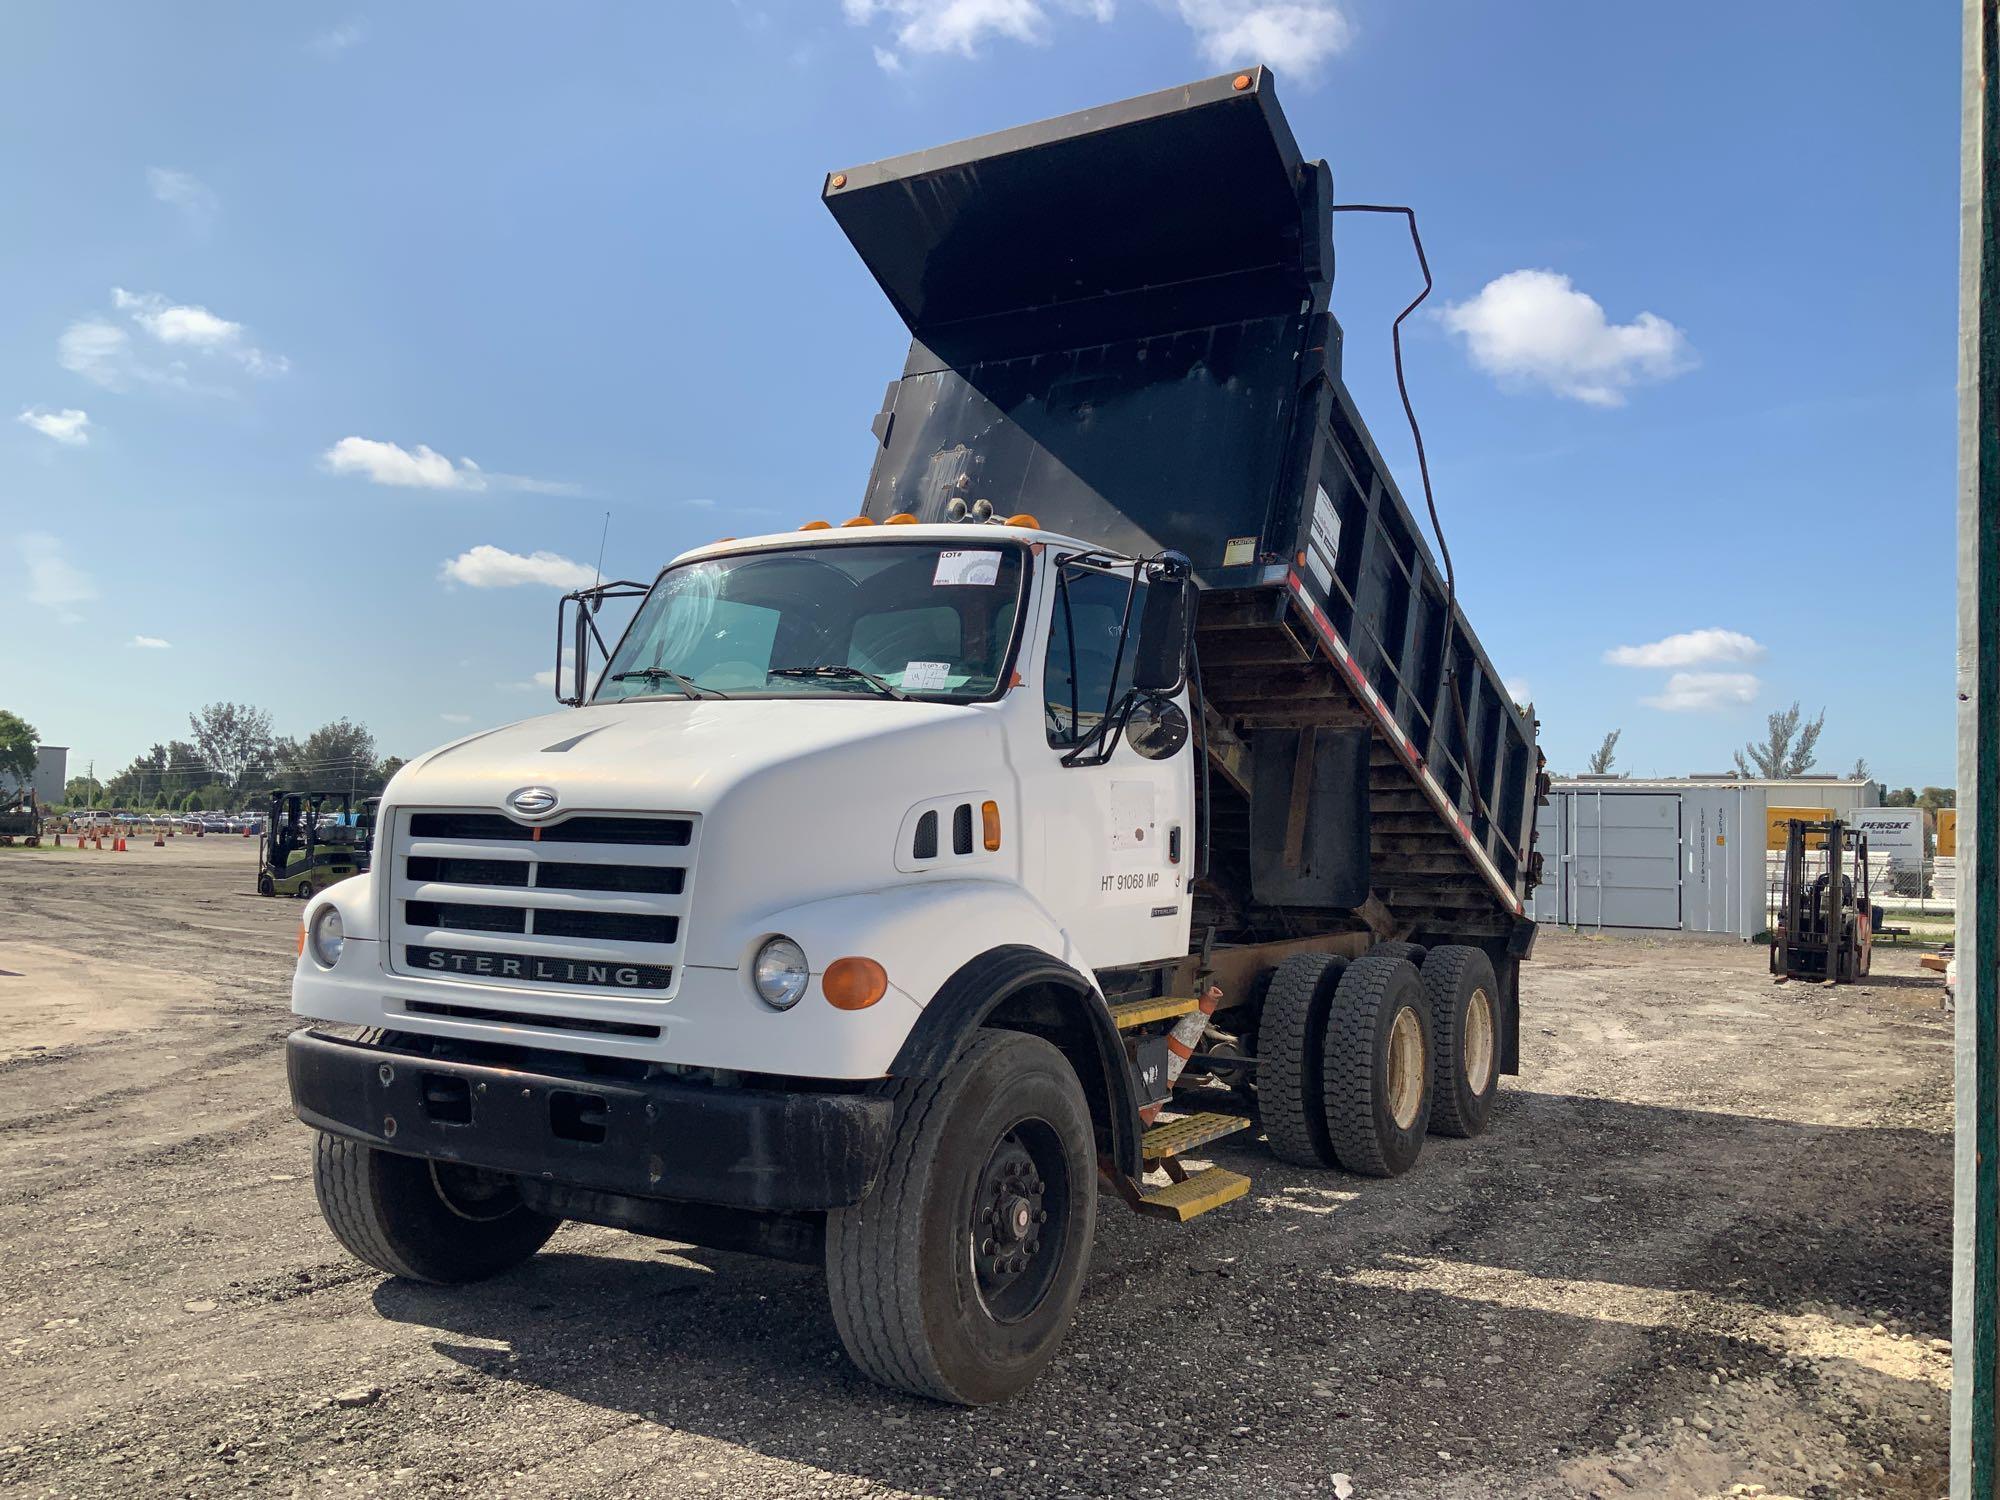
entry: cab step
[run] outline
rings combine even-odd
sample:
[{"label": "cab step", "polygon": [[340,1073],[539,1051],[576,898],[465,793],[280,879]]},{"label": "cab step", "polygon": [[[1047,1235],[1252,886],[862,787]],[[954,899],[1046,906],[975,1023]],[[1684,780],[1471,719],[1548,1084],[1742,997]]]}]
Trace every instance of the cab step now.
[{"label": "cab step", "polygon": [[1115,1025],[1119,1030],[1131,1029],[1157,1021],[1175,1019],[1192,1013],[1199,1008],[1199,999],[1192,997],[1162,997],[1112,1004],[1109,1009]]},{"label": "cab step", "polygon": [[1143,1215],[1182,1223],[1244,1196],[1251,1186],[1251,1180],[1244,1175],[1214,1166],[1165,1185],[1143,1188],[1134,1208]]},{"label": "cab step", "polygon": [[1174,1157],[1215,1140],[1248,1129],[1252,1122],[1246,1117],[1217,1113],[1197,1113],[1157,1125],[1146,1131],[1141,1141],[1143,1158],[1149,1167],[1168,1158]]}]

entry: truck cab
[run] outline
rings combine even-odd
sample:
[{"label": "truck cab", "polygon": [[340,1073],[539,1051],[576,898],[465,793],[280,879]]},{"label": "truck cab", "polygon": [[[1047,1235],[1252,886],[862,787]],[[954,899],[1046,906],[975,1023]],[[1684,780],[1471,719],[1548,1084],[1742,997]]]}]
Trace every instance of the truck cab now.
[{"label": "truck cab", "polygon": [[[560,711],[463,738],[405,765],[381,798],[372,869],[317,893],[305,910],[287,1061],[295,1110],[316,1132],[316,1186],[329,1226],[356,1257],[391,1274],[448,1284],[496,1274],[532,1254],[565,1218],[824,1266],[834,1320],[855,1363],[884,1385],[969,1405],[1011,1396],[1054,1358],[1080,1293],[1101,1196],[1176,1223],[1241,1198],[1250,1178],[1206,1159],[1211,1142],[1259,1132],[1285,1161],[1383,1178],[1412,1169],[1427,1134],[1483,1132],[1500,1074],[1515,1070],[1537,772],[1532,719],[1506,698],[1337,380],[1323,164],[1300,160],[1261,69],[1003,135],[828,176],[825,196],[913,332],[911,360],[873,425],[879,449],[859,514],[689,550],[648,580],[585,589],[563,601]],[[983,275],[1010,192],[1038,198],[1037,236],[1080,233],[1091,250],[1053,280],[1032,256]],[[1234,167],[1190,180],[1248,201],[1159,208],[1189,160]],[[608,603],[633,606],[623,631],[604,630]]]}]

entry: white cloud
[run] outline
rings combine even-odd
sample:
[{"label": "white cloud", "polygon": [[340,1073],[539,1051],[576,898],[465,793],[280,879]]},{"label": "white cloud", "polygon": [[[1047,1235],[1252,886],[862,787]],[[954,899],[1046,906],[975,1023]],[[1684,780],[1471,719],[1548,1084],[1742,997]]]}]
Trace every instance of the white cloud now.
[{"label": "white cloud", "polygon": [[479,588],[541,585],[568,590],[593,584],[597,575],[591,567],[551,552],[539,551],[522,556],[488,544],[480,544],[442,564],[441,575],[445,580]]},{"label": "white cloud", "polygon": [[134,294],[115,287],[112,291],[113,305],[119,310],[128,312],[135,322],[163,343],[188,345],[200,348],[215,348],[235,342],[243,332],[242,324],[218,317],[202,306],[173,304],[157,293]]},{"label": "white cloud", "polygon": [[1178,13],[1194,32],[1200,54],[1218,68],[1261,63],[1302,78],[1314,77],[1327,60],[1345,50],[1353,38],[1353,27],[1335,0],[1177,0]]},{"label": "white cloud", "polygon": [[1604,653],[1604,661],[1613,665],[1643,668],[1681,668],[1708,663],[1750,663],[1761,659],[1767,653],[1764,646],[1746,634],[1717,627],[1710,627],[1670,635],[1652,643],[1612,647]]},{"label": "white cloud", "polygon": [[171,643],[165,639],[143,635],[135,635],[128,644],[133,647],[162,650],[171,648]]},{"label": "white cloud", "polygon": [[193,174],[175,169],[152,167],[147,169],[147,180],[152,196],[158,201],[169,205],[178,210],[190,226],[205,232],[212,224],[219,210],[219,201],[215,193]]},{"label": "white cloud", "polygon": [[27,567],[28,579],[27,600],[34,605],[55,609],[62,623],[75,623],[79,617],[69,607],[98,598],[98,590],[93,580],[66,559],[61,541],[47,533],[29,531],[18,538],[17,547]]},{"label": "white cloud", "polygon": [[147,336],[177,355],[162,364],[152,362],[136,348],[131,334],[118,324],[96,314],[73,322],[58,339],[58,361],[63,367],[107,389],[122,391],[139,384],[215,395],[232,394],[227,387],[195,380],[181,350],[199,358],[227,358],[254,376],[279,376],[289,370],[289,360],[244,342],[244,326],[195,304],[177,304],[157,293],[137,294],[113,287],[111,297],[114,308],[125,313]]},{"label": "white cloud", "polygon": [[53,412],[39,406],[23,409],[17,418],[19,422],[65,446],[83,446],[89,441],[89,417],[85,411],[67,408]]},{"label": "white cloud", "polygon": [[1668,711],[1704,711],[1749,704],[1755,700],[1763,685],[1755,675],[1748,673],[1711,672],[1673,672],[1662,693],[1642,698],[1642,702],[1648,706]]},{"label": "white cloud", "polygon": [[389,442],[348,435],[321,454],[321,464],[334,474],[359,474],[381,485],[449,490],[480,491],[486,489],[486,477],[469,458],[455,462],[422,443],[410,450]]},{"label": "white cloud", "polygon": [[574,496],[584,494],[582,487],[573,482],[486,471],[468,456],[455,461],[422,443],[409,450],[396,443],[348,435],[320,455],[321,467],[334,474],[358,474],[382,485],[473,492],[495,488],[545,495]]},{"label": "white cloud", "polygon": [[1551,270],[1513,270],[1487,284],[1474,298],[1447,306],[1440,315],[1446,327],[1464,338],[1473,363],[1505,384],[1543,385],[1561,395],[1605,408],[1624,404],[1626,390],[1641,381],[1666,379],[1691,369],[1698,361],[1682,330],[1651,312],[1641,312],[1628,324],[1611,324],[1599,302],[1574,287],[1569,277]]},{"label": "white cloud", "polygon": [[893,75],[900,74],[904,71],[904,65],[899,55],[892,50],[877,45],[873,49],[874,60],[879,68],[886,73]]},{"label": "white cloud", "polygon": [[359,20],[350,20],[320,31],[311,40],[312,49],[328,60],[336,60],[367,37],[367,29],[365,23]]},{"label": "white cloud", "polygon": [[[1086,15],[1100,22],[1109,22],[1113,13],[1112,0],[842,0],[842,11],[853,25],[867,25],[880,20],[889,27],[899,48],[918,54],[954,53],[968,58],[977,56],[981,44],[994,37],[1037,45],[1048,42],[1052,9]],[[877,62],[889,72],[897,69],[882,61],[882,49],[877,49]]]},{"label": "white cloud", "polygon": [[556,669],[551,668],[533,673],[532,682],[534,686],[551,689],[555,686],[558,675]]},{"label": "white cloud", "polygon": [[1528,680],[1521,677],[1504,679],[1503,687],[1515,703],[1525,705],[1532,702],[1532,689]]}]

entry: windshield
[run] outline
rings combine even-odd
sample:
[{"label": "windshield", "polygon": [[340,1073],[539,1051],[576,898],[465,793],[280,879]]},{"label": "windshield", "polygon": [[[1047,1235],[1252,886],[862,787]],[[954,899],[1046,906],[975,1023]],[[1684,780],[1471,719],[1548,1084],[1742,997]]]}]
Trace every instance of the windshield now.
[{"label": "windshield", "polygon": [[662,696],[883,696],[969,701],[995,696],[1007,676],[1024,581],[1023,549],[1011,541],[961,548],[919,541],[820,545],[708,559],[669,569],[651,589],[599,682],[593,701]]}]

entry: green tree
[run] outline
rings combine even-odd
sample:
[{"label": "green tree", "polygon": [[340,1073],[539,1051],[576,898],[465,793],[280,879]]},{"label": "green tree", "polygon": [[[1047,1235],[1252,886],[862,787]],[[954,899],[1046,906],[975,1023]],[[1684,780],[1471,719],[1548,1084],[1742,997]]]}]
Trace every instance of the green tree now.
[{"label": "green tree", "polygon": [[378,789],[387,787],[388,782],[408,763],[403,757],[389,756],[382,760],[376,770],[376,785]]},{"label": "green tree", "polygon": [[90,776],[71,777],[65,784],[64,797],[66,804],[72,808],[94,805],[103,792],[103,784]]},{"label": "green tree", "polygon": [[38,736],[36,729],[12,711],[0,710],[0,773],[10,777],[15,783],[26,784],[32,780],[36,764]]},{"label": "green tree", "polygon": [[1944,788],[1926,785],[1918,795],[1916,805],[1934,813],[1940,809],[1956,807],[1956,787]]},{"label": "green tree", "polygon": [[1882,804],[1887,807],[1915,807],[1917,803],[1917,792],[1912,788],[1905,788],[1885,791]]},{"label": "green tree", "polygon": [[1812,721],[1803,721],[1799,703],[1795,701],[1788,709],[1771,713],[1767,720],[1767,738],[1762,744],[1751,742],[1735,753],[1734,760],[1738,774],[1747,778],[1786,779],[1802,775],[1814,765],[1816,744],[1824,728],[1825,714],[1824,710]]},{"label": "green tree", "polygon": [[204,764],[216,774],[216,778],[232,788],[271,764],[275,750],[270,713],[246,704],[214,702],[189,715],[194,744]]},{"label": "green tree", "polygon": [[274,752],[277,772],[291,786],[373,791],[378,786],[374,735],[364,726],[344,718],[322,725],[302,740],[280,739]]},{"label": "green tree", "polygon": [[1597,751],[1589,757],[1588,767],[1590,774],[1601,775],[1609,774],[1615,761],[1615,750],[1623,728],[1612,730],[1605,735]]}]

